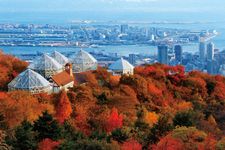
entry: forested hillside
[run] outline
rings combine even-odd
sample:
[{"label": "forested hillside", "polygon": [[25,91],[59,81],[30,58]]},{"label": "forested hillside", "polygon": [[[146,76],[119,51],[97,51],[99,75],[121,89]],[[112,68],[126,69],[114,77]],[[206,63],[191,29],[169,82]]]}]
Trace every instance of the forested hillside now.
[{"label": "forested hillside", "polygon": [[95,71],[82,73],[83,84],[78,84],[79,80],[68,92],[63,91],[58,94],[53,94],[49,95],[45,94],[32,95],[26,92],[20,91],[7,92],[7,84],[15,77],[27,67],[27,63],[11,56],[0,53],[0,149],[31,150],[80,150],[103,150],[107,149],[136,150],[146,149],[161,150],[225,150],[225,78],[219,75],[213,76],[196,71],[185,73],[182,66],[173,67],[159,64],[148,65],[136,67],[134,75],[113,76],[105,69],[100,67]]}]

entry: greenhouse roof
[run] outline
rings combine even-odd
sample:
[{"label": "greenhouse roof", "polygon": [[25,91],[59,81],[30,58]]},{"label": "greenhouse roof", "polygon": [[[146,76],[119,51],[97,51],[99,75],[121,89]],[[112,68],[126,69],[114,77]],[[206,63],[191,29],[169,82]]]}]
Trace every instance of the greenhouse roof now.
[{"label": "greenhouse roof", "polygon": [[38,70],[60,70],[64,67],[60,64],[54,59],[46,54],[44,54],[42,55],[41,56],[36,58],[28,67],[29,69]]},{"label": "greenhouse roof", "polygon": [[113,70],[125,70],[134,69],[134,66],[132,65],[126,60],[122,58],[120,58],[120,59],[116,61],[108,67],[110,68],[108,69]]},{"label": "greenhouse roof", "polygon": [[36,88],[34,89],[42,88],[50,86],[50,84],[46,79],[36,72],[30,69],[28,69],[26,70],[20,74],[13,80],[8,84],[9,87],[19,89],[25,89],[30,90],[28,89],[32,89]]},{"label": "greenhouse roof", "polygon": [[59,64],[63,65],[63,66],[69,62],[68,58],[66,57],[62,54],[57,51],[54,51],[51,56],[53,57],[51,58],[54,58]]}]

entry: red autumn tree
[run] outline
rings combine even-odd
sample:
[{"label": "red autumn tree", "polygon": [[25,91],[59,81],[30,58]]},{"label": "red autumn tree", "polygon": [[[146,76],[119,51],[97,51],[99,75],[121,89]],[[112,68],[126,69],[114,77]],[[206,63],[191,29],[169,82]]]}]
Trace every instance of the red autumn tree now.
[{"label": "red autumn tree", "polygon": [[38,144],[38,150],[53,150],[57,148],[59,146],[60,142],[54,141],[53,141],[50,139],[44,139],[43,141]]},{"label": "red autumn tree", "polygon": [[64,91],[62,91],[60,95],[60,97],[56,107],[56,119],[60,122],[58,123],[63,123],[65,120],[69,118],[72,112],[72,109],[71,104],[69,100],[66,92]]},{"label": "red autumn tree", "polygon": [[107,126],[106,128],[107,132],[110,132],[117,128],[121,128],[123,125],[123,116],[118,114],[118,110],[115,108],[113,108],[109,117],[107,121]]},{"label": "red autumn tree", "polygon": [[152,83],[151,82],[148,86],[148,91],[151,95],[156,96],[162,96],[162,90],[161,90],[158,88]]},{"label": "red autumn tree", "polygon": [[132,139],[126,142],[122,145],[121,150],[142,150],[142,145],[135,140]]},{"label": "red autumn tree", "polygon": [[151,149],[156,150],[181,150],[183,149],[182,142],[180,140],[172,138],[173,137],[168,136],[163,138],[162,138],[158,144],[152,147],[154,148]]}]

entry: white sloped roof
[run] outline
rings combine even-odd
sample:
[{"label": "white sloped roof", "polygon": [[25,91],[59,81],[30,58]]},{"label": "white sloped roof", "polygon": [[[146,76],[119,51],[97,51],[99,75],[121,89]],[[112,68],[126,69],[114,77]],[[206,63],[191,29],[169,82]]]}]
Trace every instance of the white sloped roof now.
[{"label": "white sloped roof", "polygon": [[24,89],[28,90],[42,88],[49,87],[50,85],[50,84],[46,79],[36,72],[30,69],[28,69],[26,70],[20,74],[13,80],[8,84],[9,87],[17,89]]},{"label": "white sloped roof", "polygon": [[57,51],[54,51],[51,56],[53,57],[51,58],[53,58],[60,64],[64,66],[65,65],[69,62],[68,58],[63,55]]},{"label": "white sloped roof", "polygon": [[64,67],[55,60],[51,57],[46,54],[43,54],[43,55],[35,59],[28,67],[29,69],[38,70],[60,70]]},{"label": "white sloped roof", "polygon": [[134,69],[134,66],[132,65],[126,60],[122,58],[120,58],[120,59],[116,61],[108,67],[110,68],[108,69],[113,70],[127,70]]},{"label": "white sloped roof", "polygon": [[83,50],[80,50],[75,56],[71,58],[72,63],[77,64],[94,63],[97,63],[97,61],[92,55],[87,52]]}]

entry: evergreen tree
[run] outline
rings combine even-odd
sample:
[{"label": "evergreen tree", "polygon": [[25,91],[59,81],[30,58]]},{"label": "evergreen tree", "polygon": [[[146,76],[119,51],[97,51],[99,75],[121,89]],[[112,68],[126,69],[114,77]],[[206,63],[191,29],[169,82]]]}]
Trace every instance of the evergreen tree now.
[{"label": "evergreen tree", "polygon": [[37,131],[38,132],[37,139],[40,141],[47,138],[54,140],[58,140],[61,136],[61,129],[58,122],[57,121],[53,119],[52,115],[51,115],[46,111],[44,111],[42,117],[41,115],[37,121],[35,121],[34,126],[34,131]]},{"label": "evergreen tree", "polygon": [[12,144],[14,148],[14,149],[19,150],[35,150],[37,146],[37,142],[35,138],[35,132],[33,131],[33,127],[31,123],[27,121],[23,121],[25,122],[22,122],[21,126],[18,127],[15,132],[15,141],[12,142]]},{"label": "evergreen tree", "polygon": [[175,126],[184,126],[189,127],[194,125],[194,112],[192,111],[187,111],[185,112],[178,112],[175,116],[173,120],[174,127]]}]

